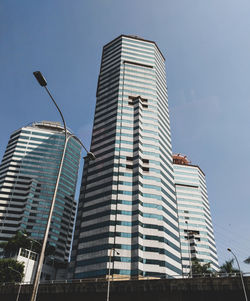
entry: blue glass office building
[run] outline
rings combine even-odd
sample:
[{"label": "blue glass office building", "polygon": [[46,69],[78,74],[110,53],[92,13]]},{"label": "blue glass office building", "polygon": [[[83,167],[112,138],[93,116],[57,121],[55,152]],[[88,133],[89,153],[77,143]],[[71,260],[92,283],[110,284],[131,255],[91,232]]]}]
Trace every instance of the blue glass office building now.
[{"label": "blue glass office building", "polygon": [[[11,136],[6,149],[0,168],[0,241],[6,241],[11,237],[19,230],[25,230],[34,240],[41,240],[43,239],[49,211],[63,148],[64,138],[63,128],[60,123],[50,122],[38,122],[15,131]],[[76,209],[75,194],[79,165],[81,147],[75,138],[70,138],[68,144],[64,163],[49,234],[49,244],[56,248],[55,257],[60,260],[68,260],[69,256],[75,213]]]},{"label": "blue glass office building", "polygon": [[[98,83],[96,106],[92,137],[91,150],[96,156],[96,160],[85,164],[82,181],[72,256],[75,278],[96,277],[107,277],[109,268],[112,276],[119,277],[145,276],[154,277],[172,277],[181,274],[181,267],[180,244],[172,158],[172,150],[170,133],[167,89],[166,84],[165,59],[155,42],[145,40],[138,37],[122,35],[104,46]],[[112,262],[109,266],[109,257],[112,251]]]}]

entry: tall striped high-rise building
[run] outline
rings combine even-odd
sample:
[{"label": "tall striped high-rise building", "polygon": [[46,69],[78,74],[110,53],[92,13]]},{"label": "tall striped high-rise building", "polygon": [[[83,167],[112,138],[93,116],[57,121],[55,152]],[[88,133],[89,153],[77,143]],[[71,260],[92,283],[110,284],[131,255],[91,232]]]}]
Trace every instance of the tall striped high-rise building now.
[{"label": "tall striped high-rise building", "polygon": [[[45,121],[47,122],[38,122],[14,131],[10,137],[3,159],[0,166],[0,241],[6,241],[12,237],[18,231],[26,231],[34,240],[43,240],[45,230],[55,185],[63,148],[64,140],[64,129],[59,123]],[[81,147],[78,141],[72,137],[68,142],[61,178],[55,204],[48,241],[50,245],[55,247],[55,258],[61,261],[67,261],[69,258],[76,208],[75,193],[79,166]]]},{"label": "tall striped high-rise building", "polygon": [[[91,146],[91,150],[96,156],[96,160],[85,163],[81,187],[72,257],[75,278],[96,277],[106,277],[110,267],[112,276],[141,276],[162,277],[180,275],[182,271],[181,264],[179,230],[173,171],[172,152],[168,106],[168,97],[166,83],[165,60],[156,43],[134,36],[122,35],[104,46],[98,83],[96,106]],[[109,266],[110,254],[112,262]]]},{"label": "tall striped high-rise building", "polygon": [[210,262],[212,270],[217,271],[219,267],[211,217],[206,184],[205,175],[199,166],[190,163],[185,156],[179,154],[173,156],[175,181],[177,200],[180,232],[183,274],[189,274],[192,261],[197,260],[202,264]]}]

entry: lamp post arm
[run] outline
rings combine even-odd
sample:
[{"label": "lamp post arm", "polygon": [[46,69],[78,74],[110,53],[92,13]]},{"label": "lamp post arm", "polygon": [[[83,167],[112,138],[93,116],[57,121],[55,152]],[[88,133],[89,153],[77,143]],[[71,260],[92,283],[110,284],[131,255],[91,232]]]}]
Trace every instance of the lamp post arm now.
[{"label": "lamp post arm", "polygon": [[230,252],[231,252],[235,259],[239,269],[240,275],[241,280],[244,294],[245,298],[246,301],[248,301],[248,299],[246,291],[244,282],[242,273],[240,267],[238,260],[236,256],[232,250],[228,248],[227,250]]},{"label": "lamp post arm", "polygon": [[80,144],[86,152],[88,155],[89,152],[82,142],[81,141],[76,135],[72,134],[70,134],[70,137],[74,137]]},{"label": "lamp post arm", "polygon": [[[62,119],[63,123],[65,136],[65,141],[67,138],[67,134],[68,136],[67,130],[66,123],[63,115],[60,109],[52,95],[47,87],[48,86],[44,86],[45,89],[53,102],[57,109]],[[86,152],[89,157],[91,160],[95,160],[95,155],[93,153],[89,152],[85,146],[77,136],[73,134],[70,134],[70,137],[74,137],[80,144]]]},{"label": "lamp post arm", "polygon": [[67,134],[67,129],[65,120],[63,115],[59,107],[54,99],[52,95],[48,89],[46,85],[45,87],[44,87],[47,92],[48,93],[50,97],[57,109],[62,119],[64,127],[65,134],[65,138]]}]

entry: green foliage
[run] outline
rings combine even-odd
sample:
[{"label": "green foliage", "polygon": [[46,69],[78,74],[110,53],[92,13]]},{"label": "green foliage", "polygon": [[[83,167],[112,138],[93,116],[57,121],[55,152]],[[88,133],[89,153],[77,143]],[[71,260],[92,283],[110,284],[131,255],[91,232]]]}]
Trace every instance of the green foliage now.
[{"label": "green foliage", "polygon": [[23,233],[19,231],[13,237],[12,236],[6,244],[5,242],[3,246],[4,252],[4,256],[7,257],[13,257],[18,251],[20,247],[28,249],[30,246],[30,242],[27,237]]},{"label": "green foliage", "polygon": [[244,262],[244,263],[249,264],[250,264],[250,257],[249,257],[245,259]]},{"label": "green foliage", "polygon": [[21,282],[22,279],[24,275],[24,267],[23,263],[21,263],[13,259],[9,259],[5,258],[4,259],[0,259],[0,283],[9,282]]},{"label": "green foliage", "polygon": [[193,261],[192,259],[192,272],[193,276],[198,275],[206,274],[210,274],[212,273],[210,265],[212,264],[210,262],[205,264],[201,264],[201,263],[198,259],[194,259]]},{"label": "green foliage", "polygon": [[5,249],[5,248],[7,244],[7,242],[0,242],[0,248]]},{"label": "green foliage", "polygon": [[225,262],[220,268],[220,272],[223,273],[238,273],[239,271],[240,270],[236,269],[233,267],[234,259],[230,259],[232,260],[225,261]]},{"label": "green foliage", "polygon": [[[24,232],[18,231],[14,236],[10,238],[8,242],[4,242],[0,244],[0,248],[4,248],[4,257],[10,258],[16,255],[20,248],[23,248],[31,250],[36,253],[40,254],[42,246],[42,241],[36,241],[29,238],[28,234]],[[54,255],[55,251],[55,247],[50,245],[48,243],[45,252],[45,256]]]}]

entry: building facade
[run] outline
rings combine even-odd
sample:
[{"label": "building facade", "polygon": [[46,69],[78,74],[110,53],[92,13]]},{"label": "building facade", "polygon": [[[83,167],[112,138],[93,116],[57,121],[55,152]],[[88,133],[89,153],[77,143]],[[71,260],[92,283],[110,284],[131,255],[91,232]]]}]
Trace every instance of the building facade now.
[{"label": "building facade", "polygon": [[[60,123],[50,122],[39,122],[22,128],[14,132],[10,137],[0,168],[0,241],[6,241],[18,231],[26,231],[31,238],[37,240],[43,239],[55,185],[63,148],[64,140],[64,135],[63,128]],[[65,159],[58,191],[48,240],[49,244],[55,248],[55,258],[61,261],[67,261],[69,257],[76,209],[76,203],[74,198],[79,166],[81,147],[75,138],[70,138],[68,142]]]},{"label": "building facade", "polygon": [[171,138],[170,133],[167,90],[166,83],[165,60],[160,50],[154,42],[145,40],[138,37],[122,35],[104,46],[98,83],[96,106],[91,145],[91,150],[96,156],[96,160],[85,163],[81,187],[72,257],[74,278],[97,277],[107,277],[110,267],[110,274],[119,277],[145,276],[156,277],[167,277],[181,274],[180,243],[173,171]]},{"label": "building facade", "polygon": [[180,232],[183,274],[189,274],[191,265],[193,260],[197,259],[201,264],[210,262],[213,270],[217,272],[219,268],[214,236],[207,191],[205,176],[203,172],[199,167],[190,163],[185,156],[179,154],[173,156],[174,168],[174,172],[176,191],[177,200]]}]

